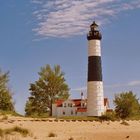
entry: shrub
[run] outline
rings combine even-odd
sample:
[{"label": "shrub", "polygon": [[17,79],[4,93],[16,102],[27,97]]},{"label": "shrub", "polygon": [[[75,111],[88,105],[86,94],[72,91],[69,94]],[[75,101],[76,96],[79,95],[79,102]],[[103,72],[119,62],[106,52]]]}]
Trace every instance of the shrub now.
[{"label": "shrub", "polygon": [[139,100],[136,96],[132,91],[128,91],[130,92],[125,92],[118,94],[115,95],[114,103],[115,105],[115,109],[116,115],[122,119],[130,118],[136,116],[140,116],[140,105],[138,100]]},{"label": "shrub", "polygon": [[105,112],[107,113],[99,117],[100,121],[110,121],[108,120],[115,121],[117,119],[114,112]]},{"label": "shrub", "polygon": [[8,111],[0,110],[0,115],[6,116],[7,115],[17,116],[21,116],[22,117],[24,115],[21,115],[14,111]]}]

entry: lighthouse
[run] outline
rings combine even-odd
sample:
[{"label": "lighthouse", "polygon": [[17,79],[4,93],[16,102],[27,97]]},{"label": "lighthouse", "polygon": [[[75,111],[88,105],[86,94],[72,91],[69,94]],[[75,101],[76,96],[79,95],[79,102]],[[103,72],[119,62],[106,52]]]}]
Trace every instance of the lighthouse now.
[{"label": "lighthouse", "polygon": [[88,44],[88,73],[87,90],[87,116],[101,116],[103,113],[104,115],[104,103],[103,86],[102,75],[101,58],[101,46],[100,44],[102,37],[101,33],[99,31],[98,26],[94,21],[90,26],[90,30],[87,36]]}]

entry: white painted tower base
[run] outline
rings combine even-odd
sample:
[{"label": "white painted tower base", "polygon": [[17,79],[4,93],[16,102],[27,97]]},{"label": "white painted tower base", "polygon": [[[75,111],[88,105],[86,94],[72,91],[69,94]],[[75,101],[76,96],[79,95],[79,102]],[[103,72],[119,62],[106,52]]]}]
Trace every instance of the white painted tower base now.
[{"label": "white painted tower base", "polygon": [[88,83],[87,87],[88,91],[87,89],[88,94],[87,107],[87,115],[90,116],[100,116],[104,114],[104,104],[103,89],[103,82],[101,81],[91,81],[89,82]]}]

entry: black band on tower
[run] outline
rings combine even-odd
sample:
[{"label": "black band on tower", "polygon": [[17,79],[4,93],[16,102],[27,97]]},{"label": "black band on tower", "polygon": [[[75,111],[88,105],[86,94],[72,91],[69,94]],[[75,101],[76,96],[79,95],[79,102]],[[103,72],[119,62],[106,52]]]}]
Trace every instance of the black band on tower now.
[{"label": "black band on tower", "polygon": [[102,74],[101,61],[101,57],[99,56],[89,56],[88,59],[88,81],[102,81]]}]

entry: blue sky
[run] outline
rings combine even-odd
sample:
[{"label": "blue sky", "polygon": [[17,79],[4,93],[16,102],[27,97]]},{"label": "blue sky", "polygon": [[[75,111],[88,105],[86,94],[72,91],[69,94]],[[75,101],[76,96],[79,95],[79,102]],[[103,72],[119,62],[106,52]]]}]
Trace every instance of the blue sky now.
[{"label": "blue sky", "polygon": [[87,66],[87,42],[86,35],[93,20],[96,20],[99,25],[103,37],[102,42],[102,61],[104,85],[104,90],[105,96],[109,98],[112,106],[112,99],[114,98],[114,94],[119,92],[131,90],[136,93],[140,99],[140,30],[140,0],[72,0],[26,0],[21,1],[17,0],[1,0],[0,3],[0,68],[4,71],[10,71],[10,77],[9,86],[14,94],[15,105],[17,112],[23,113],[24,109],[25,103],[29,95],[29,84],[38,79],[38,73],[41,67],[47,64],[51,64],[52,67],[55,64],[59,64],[65,73],[65,77],[68,84],[71,89],[71,97],[75,98],[79,97],[82,90],[86,96]]}]

